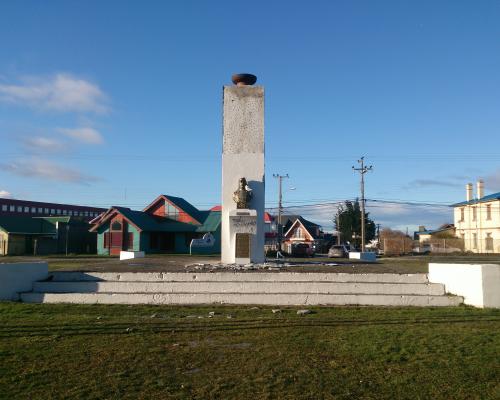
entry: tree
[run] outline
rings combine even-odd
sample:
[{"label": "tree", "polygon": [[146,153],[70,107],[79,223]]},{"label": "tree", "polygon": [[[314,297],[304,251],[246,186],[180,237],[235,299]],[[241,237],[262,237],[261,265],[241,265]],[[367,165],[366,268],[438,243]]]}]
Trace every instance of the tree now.
[{"label": "tree", "polygon": [[[342,242],[348,242],[355,243],[358,247],[361,242],[361,213],[359,200],[357,198],[355,202],[347,201],[344,204],[340,205],[333,221],[337,231],[340,233]],[[365,211],[365,242],[367,243],[376,237],[376,227],[374,222],[369,217],[369,213]],[[354,234],[356,238],[352,238]]]},{"label": "tree", "polygon": [[384,228],[380,233],[380,246],[384,251],[384,255],[401,255],[412,252],[413,247],[413,239],[403,232],[398,230],[393,230],[389,228]]}]

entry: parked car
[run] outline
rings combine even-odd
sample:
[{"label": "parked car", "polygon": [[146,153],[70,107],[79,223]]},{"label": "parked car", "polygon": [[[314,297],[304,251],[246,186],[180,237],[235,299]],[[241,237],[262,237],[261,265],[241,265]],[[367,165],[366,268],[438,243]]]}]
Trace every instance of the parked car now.
[{"label": "parked car", "polygon": [[290,254],[294,257],[312,257],[314,254],[314,249],[307,244],[305,243],[297,243],[299,244],[294,244],[292,247],[292,254]]},{"label": "parked car", "polygon": [[328,252],[328,257],[333,258],[344,258],[348,257],[349,251],[349,249],[344,245],[335,245],[331,247],[330,248]]}]

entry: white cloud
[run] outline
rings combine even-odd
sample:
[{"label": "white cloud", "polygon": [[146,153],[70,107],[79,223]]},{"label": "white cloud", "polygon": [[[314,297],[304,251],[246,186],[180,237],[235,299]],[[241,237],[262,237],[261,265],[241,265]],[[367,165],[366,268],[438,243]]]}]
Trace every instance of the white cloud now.
[{"label": "white cloud", "polygon": [[102,136],[99,132],[92,128],[80,128],[66,129],[62,128],[58,131],[72,138],[84,143],[93,144],[100,144],[104,142],[104,140]]},{"label": "white cloud", "polygon": [[96,130],[92,128],[86,127],[81,128],[67,129],[62,129],[64,128],[59,129],[60,132],[81,142],[89,144],[102,144],[104,141],[102,135]]},{"label": "white cloud", "polygon": [[488,191],[495,192],[500,190],[500,169],[497,169],[496,171],[489,175],[484,178],[485,184],[485,189]]},{"label": "white cloud", "polygon": [[5,190],[0,190],[0,198],[12,198],[12,194],[9,192]]},{"label": "white cloud", "polygon": [[413,188],[434,187],[452,187],[452,188],[460,186],[460,183],[449,181],[451,180],[441,179],[417,179],[410,182],[409,183],[405,188],[409,189]]},{"label": "white cloud", "polygon": [[16,161],[9,163],[0,164],[0,167],[9,172],[15,175],[32,178],[39,178],[62,182],[83,184],[87,185],[91,182],[99,180],[99,178],[94,177],[84,174],[77,170],[42,159],[36,159],[32,160],[28,160]]},{"label": "white cloud", "polygon": [[384,227],[388,227],[405,231],[407,226],[411,232],[417,227],[424,224],[428,229],[435,228],[445,223],[453,222],[453,212],[450,207],[437,205],[398,204],[388,203],[382,204],[368,204],[367,209],[370,213],[370,218]]},{"label": "white cloud", "polygon": [[38,136],[36,137],[32,137],[23,139],[22,142],[24,146],[28,151],[37,152],[57,152],[65,150],[66,148],[65,144],[58,140],[50,138]]},{"label": "white cloud", "polygon": [[27,78],[23,80],[21,84],[0,84],[0,101],[24,105],[43,110],[50,110],[64,112],[83,112],[104,113],[109,110],[107,103],[107,97],[103,91],[97,85],[83,79],[80,79],[67,74],[60,73],[48,79],[36,78]]}]

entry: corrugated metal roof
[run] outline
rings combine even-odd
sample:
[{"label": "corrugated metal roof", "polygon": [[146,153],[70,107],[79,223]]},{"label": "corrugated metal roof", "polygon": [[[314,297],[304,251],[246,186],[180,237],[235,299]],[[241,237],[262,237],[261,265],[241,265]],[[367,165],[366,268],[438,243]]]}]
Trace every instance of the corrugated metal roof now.
[{"label": "corrugated metal roof", "polygon": [[56,234],[55,224],[47,221],[43,218],[33,218],[29,216],[0,216],[0,229],[8,233],[15,234]]},{"label": "corrugated metal roof", "polygon": [[217,230],[220,225],[221,221],[221,212],[219,211],[210,211],[203,224],[196,229],[197,232],[213,232]]},{"label": "corrugated metal roof", "polygon": [[470,201],[465,201],[453,204],[450,206],[453,207],[467,205],[481,203],[496,200],[500,200],[500,192],[498,192],[483,197],[479,199],[474,199]]},{"label": "corrugated metal roof", "polygon": [[178,232],[196,231],[197,226],[192,224],[184,223],[161,217],[156,217],[141,211],[137,211],[122,207],[113,207],[119,212],[140,229],[146,231]]}]

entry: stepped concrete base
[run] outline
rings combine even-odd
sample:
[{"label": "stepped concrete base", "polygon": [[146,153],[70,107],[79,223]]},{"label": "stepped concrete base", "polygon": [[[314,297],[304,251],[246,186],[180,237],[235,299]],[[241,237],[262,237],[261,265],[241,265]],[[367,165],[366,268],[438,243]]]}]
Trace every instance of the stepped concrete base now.
[{"label": "stepped concrete base", "polygon": [[429,280],[433,282],[444,284],[447,291],[456,295],[464,296],[464,303],[477,307],[485,307],[500,308],[500,265],[492,264],[461,264],[429,263]]},{"label": "stepped concrete base", "polygon": [[51,272],[51,281],[62,281],[66,282],[73,281],[99,281],[154,282],[162,281],[173,282],[186,282],[207,281],[214,282],[235,281],[274,282],[359,282],[384,283],[429,283],[426,274],[408,274],[372,273],[368,274],[342,273],[312,273],[290,272],[217,272],[214,273],[206,272],[195,273],[175,272],[141,272],[137,273],[131,272],[120,273],[104,272],[60,272]]},{"label": "stepped concrete base", "polygon": [[282,293],[271,294],[267,293],[141,293],[32,293],[21,294],[22,301],[30,303],[66,303],[89,304],[143,304],[184,305],[207,304],[270,305],[288,306],[297,305],[364,305],[387,306],[457,306],[462,303],[462,298],[449,296],[387,295],[368,295],[356,294],[344,295],[340,294]]},{"label": "stepped concrete base", "polygon": [[32,292],[21,294],[21,301],[36,303],[128,304],[251,304],[283,306],[288,305],[365,305],[388,306],[455,306],[462,303],[462,297],[446,296],[443,284],[429,282],[425,274],[402,275],[396,274],[299,273],[263,273],[220,272],[214,273],[109,273],[53,272],[48,280],[34,283]]},{"label": "stepped concrete base", "polygon": [[333,282],[303,282],[285,281],[269,282],[247,281],[227,281],[219,282],[215,281],[179,282],[109,282],[102,281],[98,282],[35,282],[33,291],[38,292],[63,293],[164,293],[244,293],[248,294],[257,293],[271,294],[276,293],[350,294],[382,294],[411,295],[445,295],[444,286],[440,284],[406,283]]},{"label": "stepped concrete base", "polygon": [[45,262],[24,262],[22,263],[0,263],[0,300],[4,300],[15,301],[19,299],[19,292],[32,290],[34,282],[48,278],[48,264]]}]

